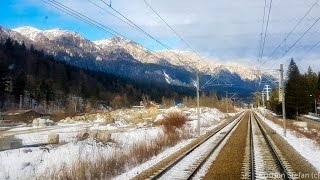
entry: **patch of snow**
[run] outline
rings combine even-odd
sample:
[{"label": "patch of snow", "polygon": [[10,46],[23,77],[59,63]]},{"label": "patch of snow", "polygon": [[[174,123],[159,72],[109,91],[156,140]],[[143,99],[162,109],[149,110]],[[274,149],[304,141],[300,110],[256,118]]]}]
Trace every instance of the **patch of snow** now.
[{"label": "patch of snow", "polygon": [[99,56],[97,56],[96,59],[96,61],[102,61],[102,58]]},{"label": "patch of snow", "polygon": [[190,143],[191,143],[192,139],[187,139],[189,140],[185,140],[179,143],[173,147],[168,148],[164,151],[156,156],[155,156],[150,160],[144,163],[129,170],[129,171],[122,174],[114,178],[114,179],[119,180],[128,179],[132,179],[138,174],[146,170],[155,165],[162,160],[168,157],[172,154],[176,152]]},{"label": "patch of snow", "polygon": [[320,118],[318,117],[317,117],[310,115],[304,115],[302,116],[313,120],[320,120]]},{"label": "patch of snow", "polygon": [[33,41],[34,41],[36,37],[38,34],[38,33],[42,32],[42,31],[33,27],[29,26],[25,26],[21,27],[14,29],[13,30],[20,33],[21,34],[27,37]]},{"label": "patch of snow", "polygon": [[182,82],[178,80],[172,79],[164,70],[163,73],[165,79],[168,84],[174,85],[185,86],[189,86],[187,84]]}]

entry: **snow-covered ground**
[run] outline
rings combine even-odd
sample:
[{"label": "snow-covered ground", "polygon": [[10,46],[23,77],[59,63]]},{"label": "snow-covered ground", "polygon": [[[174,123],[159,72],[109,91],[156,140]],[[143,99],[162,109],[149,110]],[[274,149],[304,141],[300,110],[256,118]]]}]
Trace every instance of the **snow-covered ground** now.
[{"label": "snow-covered ground", "polygon": [[[288,129],[286,135],[286,137],[283,136],[283,128],[277,124],[273,123],[270,119],[265,119],[265,121],[272,129],[276,131],[277,134],[281,136],[299,153],[309,162],[320,172],[320,147],[318,143],[314,140],[307,138],[303,135],[293,130]],[[259,113],[258,114],[262,120],[263,119],[265,118]]]},{"label": "snow-covered ground", "polygon": [[310,115],[304,115],[302,116],[310,119],[315,120],[316,120],[320,121],[320,118],[318,117],[317,117]]},{"label": "snow-covered ground", "polygon": [[[124,153],[132,150],[133,146],[149,142],[163,135],[165,130],[160,126],[150,126],[142,122],[135,126],[129,126],[126,120],[116,121],[111,124],[106,124],[100,123],[98,116],[96,121],[89,122],[59,123],[58,125],[50,127],[45,131],[41,131],[37,132],[37,127],[21,127],[8,131],[11,133],[17,133],[15,137],[21,139],[24,145],[33,144],[46,143],[48,134],[53,133],[59,134],[60,140],[65,143],[58,145],[49,145],[44,148],[40,147],[23,148],[11,150],[0,151],[0,177],[4,179],[33,179],[41,175],[49,174],[57,170],[69,167],[81,159],[93,161],[102,156],[107,158],[119,153]],[[169,147],[159,154],[153,157],[149,160],[141,164],[132,165],[128,167],[125,173],[117,177],[117,179],[129,179],[180,149],[194,139],[190,138],[183,140],[173,147]],[[201,134],[205,133],[211,130],[218,125],[223,122],[224,114],[215,109],[203,108],[200,123],[201,121]],[[82,131],[91,131],[93,130],[105,130],[112,133],[110,142],[106,143],[97,142],[90,138],[83,141],[76,141],[76,135]],[[189,114],[190,119],[185,126],[189,128],[191,133],[195,133],[197,125],[196,114],[196,109],[190,109],[184,113]],[[169,109],[161,113],[166,113],[176,109]],[[195,138],[194,134],[190,135]],[[23,133],[18,133],[23,131]]]}]

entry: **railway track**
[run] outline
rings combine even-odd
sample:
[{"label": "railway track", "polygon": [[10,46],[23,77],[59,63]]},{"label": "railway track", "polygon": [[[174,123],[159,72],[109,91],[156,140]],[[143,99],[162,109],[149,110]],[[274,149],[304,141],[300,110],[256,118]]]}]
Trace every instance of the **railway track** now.
[{"label": "railway track", "polygon": [[249,148],[246,153],[244,164],[245,170],[242,177],[244,179],[287,179],[294,179],[291,176],[293,171],[292,170],[290,164],[286,161],[284,157],[270,137],[262,125],[258,117],[252,112],[250,112],[249,127],[249,132],[247,138],[247,145]]},{"label": "railway track", "polygon": [[157,172],[147,179],[192,179],[199,171],[212,155],[218,148],[222,143],[236,128],[240,122],[245,116],[246,113],[242,113],[233,121],[220,128],[195,146],[183,154],[174,161],[169,164],[165,167],[157,171]]}]

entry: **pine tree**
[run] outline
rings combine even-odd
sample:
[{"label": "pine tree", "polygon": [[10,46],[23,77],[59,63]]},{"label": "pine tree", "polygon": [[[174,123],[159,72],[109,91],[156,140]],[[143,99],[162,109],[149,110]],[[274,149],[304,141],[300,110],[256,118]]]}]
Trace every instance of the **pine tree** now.
[{"label": "pine tree", "polygon": [[287,115],[289,118],[293,118],[297,116],[304,108],[303,102],[306,97],[304,97],[305,95],[303,87],[304,87],[303,83],[302,79],[303,80],[298,67],[294,61],[295,60],[291,59],[288,69],[287,74],[287,81],[285,97],[286,101],[286,111]]},{"label": "pine tree", "polygon": [[313,72],[310,66],[309,67],[307,73],[305,73],[304,78],[304,86],[301,88],[304,88],[304,97],[307,97],[304,99],[305,113],[312,111],[314,111],[314,100],[316,96],[316,91],[318,78],[316,73]]},{"label": "pine tree", "polygon": [[274,88],[271,92],[270,99],[266,104],[267,104],[267,108],[278,114],[281,114],[282,112],[281,102],[279,102],[279,90],[278,88]]},{"label": "pine tree", "polygon": [[6,66],[2,63],[0,61],[0,109],[2,108],[5,100],[6,95],[5,97],[6,89],[8,84],[7,79],[7,75],[8,71]]},{"label": "pine tree", "polygon": [[26,83],[25,74],[22,72],[18,72],[16,76],[13,81],[13,86],[12,93],[14,97],[16,102],[19,102],[20,96],[24,94],[24,90],[25,90],[26,85],[25,81]]}]

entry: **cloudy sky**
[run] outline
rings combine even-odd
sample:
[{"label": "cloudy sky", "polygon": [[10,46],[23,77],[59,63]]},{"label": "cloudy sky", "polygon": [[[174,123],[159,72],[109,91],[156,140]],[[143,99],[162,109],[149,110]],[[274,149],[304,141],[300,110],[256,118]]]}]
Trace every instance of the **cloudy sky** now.
[{"label": "cloudy sky", "polygon": [[[258,62],[259,47],[265,0],[203,0],[199,1],[183,0],[146,0],[173,28],[195,50],[202,56],[217,61],[229,63],[237,63],[256,66]],[[286,65],[291,57],[295,59],[302,72],[310,65],[315,71],[320,71],[320,48],[317,46],[307,53],[310,48],[320,40],[320,21],[315,24],[291,50],[285,53],[294,42],[315,23],[320,16],[320,3],[315,5],[308,15],[279,48],[273,56],[270,55],[280,43],[306,13],[318,0],[273,0],[262,62],[264,69],[277,68],[281,62]],[[29,25],[43,30],[46,29],[59,28],[78,32],[90,40],[108,39],[111,35],[85,23],[43,2],[49,0],[7,0],[0,2],[0,25],[11,28]],[[161,42],[171,48],[186,51],[191,51],[154,13],[143,0],[112,0],[112,7],[120,12]],[[154,50],[161,50],[166,49],[149,37],[106,12],[117,13],[100,0],[55,0],[120,33],[126,37]],[[266,19],[268,13],[270,0],[266,0]],[[108,5],[111,0],[104,0]],[[92,3],[97,3],[98,7]]]}]

